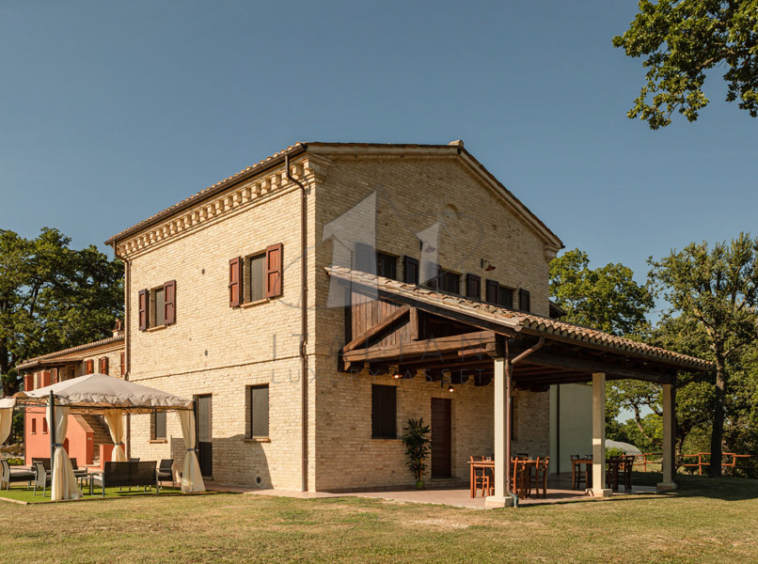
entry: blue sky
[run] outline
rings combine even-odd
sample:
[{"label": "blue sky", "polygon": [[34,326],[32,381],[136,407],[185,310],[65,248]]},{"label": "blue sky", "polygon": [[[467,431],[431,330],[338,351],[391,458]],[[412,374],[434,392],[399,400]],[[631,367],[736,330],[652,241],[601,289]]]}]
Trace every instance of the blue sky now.
[{"label": "blue sky", "polygon": [[639,60],[628,59],[611,45],[612,35],[623,32],[636,12],[636,2],[317,2],[27,2],[6,0],[0,8],[0,227],[32,237],[44,226],[55,226],[73,238],[73,245],[102,244],[109,236],[296,141],[443,143],[458,139],[571,247],[586,249],[596,266],[612,261],[630,265],[643,280],[648,256],[661,256],[692,241],[729,239],[742,230],[755,232],[758,168],[756,137],[758,122],[724,100],[725,89],[717,79],[706,90],[712,102],[695,125],[679,119],[666,130],[650,131],[644,123],[625,118],[644,76]]}]

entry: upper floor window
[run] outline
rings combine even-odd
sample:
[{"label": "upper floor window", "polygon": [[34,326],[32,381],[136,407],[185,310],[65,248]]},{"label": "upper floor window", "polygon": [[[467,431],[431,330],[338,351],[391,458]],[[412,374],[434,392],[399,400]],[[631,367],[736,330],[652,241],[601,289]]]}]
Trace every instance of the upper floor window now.
[{"label": "upper floor window", "polygon": [[283,295],[283,245],[279,243],[269,246],[265,250],[243,257],[237,257],[229,260],[229,299],[230,307],[238,307],[246,303],[253,303]]},{"label": "upper floor window", "polygon": [[109,367],[109,361],[108,357],[101,357],[99,360],[99,372],[102,374],[108,375]]},{"label": "upper floor window", "polygon": [[93,374],[94,372],[94,360],[87,360],[86,363],[86,374]]},{"label": "upper floor window", "polygon": [[487,280],[486,285],[486,300],[488,303],[510,309],[513,309],[513,289],[500,285],[497,281],[491,280]]},{"label": "upper floor window", "polygon": [[456,273],[449,271],[443,271],[440,276],[439,283],[440,289],[446,292],[456,294],[460,294],[460,275]]},{"label": "upper floor window", "polygon": [[397,278],[397,257],[381,252],[377,252],[377,275],[396,280]]},{"label": "upper floor window", "polygon": [[168,281],[162,286],[148,290],[144,289],[139,292],[139,327],[140,331],[145,331],[149,328],[166,326],[175,323],[176,315],[176,281]]}]

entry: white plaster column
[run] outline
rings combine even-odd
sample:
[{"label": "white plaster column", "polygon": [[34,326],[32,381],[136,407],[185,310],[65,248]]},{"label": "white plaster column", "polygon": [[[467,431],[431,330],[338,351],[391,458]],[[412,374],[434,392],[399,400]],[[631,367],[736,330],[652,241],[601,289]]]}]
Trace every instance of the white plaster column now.
[{"label": "white plaster column", "polygon": [[593,463],[591,494],[596,497],[606,497],[612,495],[612,491],[606,487],[605,466],[605,407],[606,377],[605,373],[593,373],[592,388],[592,447]]},{"label": "white plaster column", "polygon": [[509,476],[508,468],[509,454],[508,442],[510,422],[506,416],[507,405],[510,400],[510,391],[506,376],[506,358],[495,358],[494,363],[494,444],[495,466],[494,470],[495,484],[495,496],[488,496],[485,500],[485,508],[500,508],[513,506],[513,498],[505,492]]},{"label": "white plaster column", "polygon": [[662,469],[662,482],[656,485],[658,490],[673,490],[677,489],[677,485],[674,480],[675,462],[675,440],[676,428],[675,405],[675,390],[673,384],[664,384],[662,401],[663,407],[663,446]]}]

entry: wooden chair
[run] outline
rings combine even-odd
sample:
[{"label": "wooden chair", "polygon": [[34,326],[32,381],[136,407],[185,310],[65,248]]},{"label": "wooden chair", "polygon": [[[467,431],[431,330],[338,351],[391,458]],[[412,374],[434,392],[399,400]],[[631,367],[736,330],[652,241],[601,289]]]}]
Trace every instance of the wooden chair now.
[{"label": "wooden chair", "polygon": [[548,471],[550,457],[538,457],[534,466],[534,473],[530,470],[528,474],[529,485],[529,489],[534,488],[535,490],[535,496],[539,497],[541,489],[542,491],[542,497],[546,498]]},{"label": "wooden chair", "polygon": [[606,484],[610,487],[613,492],[617,492],[619,485],[619,472],[623,457],[617,456],[606,459]]},{"label": "wooden chair", "polygon": [[[482,496],[488,495],[492,495],[492,490],[494,490],[494,481],[491,481],[491,477],[485,468],[474,468],[474,496],[479,488],[482,490]],[[470,456],[470,462],[477,462],[486,460],[484,456]]]},{"label": "wooden chair", "polygon": [[578,462],[584,458],[579,455],[570,455],[572,466],[572,489],[579,490],[582,483],[584,483],[585,488],[590,488],[588,471],[582,468],[582,465]]},{"label": "wooden chair", "polygon": [[512,460],[513,468],[511,482],[511,489],[518,497],[523,498],[529,497],[531,490],[529,482],[529,466],[524,458],[515,458]]},{"label": "wooden chair", "polygon": [[629,455],[624,457],[623,456],[622,467],[623,483],[624,485],[625,493],[632,493],[632,475],[633,467],[635,460],[635,455]]}]

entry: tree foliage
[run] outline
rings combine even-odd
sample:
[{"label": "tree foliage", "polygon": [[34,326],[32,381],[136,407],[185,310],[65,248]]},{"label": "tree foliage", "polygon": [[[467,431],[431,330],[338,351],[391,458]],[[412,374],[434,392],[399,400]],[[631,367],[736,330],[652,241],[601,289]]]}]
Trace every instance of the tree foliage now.
[{"label": "tree foliage", "polygon": [[709,71],[720,66],[726,69],[722,79],[728,84],[727,101],[738,101],[739,107],[754,117],[758,116],[758,0],[660,0],[656,2],[640,0],[638,13],[626,33],[613,38],[613,46],[624,49],[628,57],[645,57],[643,67],[647,70],[645,83],[627,117],[644,119],[652,129],[669,126],[673,112],[679,112],[691,122],[697,120],[699,113],[709,102],[702,89]]},{"label": "tree foliage", "polygon": [[574,249],[553,260],[550,265],[550,288],[551,296],[557,304],[567,312],[566,320],[617,335],[625,335],[644,331],[646,324],[646,314],[652,309],[654,302],[652,295],[648,288],[634,281],[632,270],[621,264],[611,264],[595,269],[589,267],[589,258],[586,252]]},{"label": "tree foliage", "polygon": [[671,306],[668,316],[678,316],[683,324],[691,326],[690,335],[700,335],[704,348],[701,355],[713,361],[716,367],[713,395],[710,475],[720,475],[726,412],[730,398],[730,378],[736,366],[742,362],[743,355],[758,343],[758,240],[743,233],[729,243],[719,243],[710,248],[707,243],[691,244],[681,251],[675,251],[660,261],[650,261],[653,268],[650,274],[651,279]]},{"label": "tree foliage", "polygon": [[11,231],[0,229],[0,371],[5,396],[10,395],[18,391],[18,377],[14,367],[25,359],[109,336],[116,319],[123,316],[123,269],[119,260],[110,260],[93,246],[80,250],[70,249],[70,239],[55,229],[45,228],[36,239],[26,239]]}]

